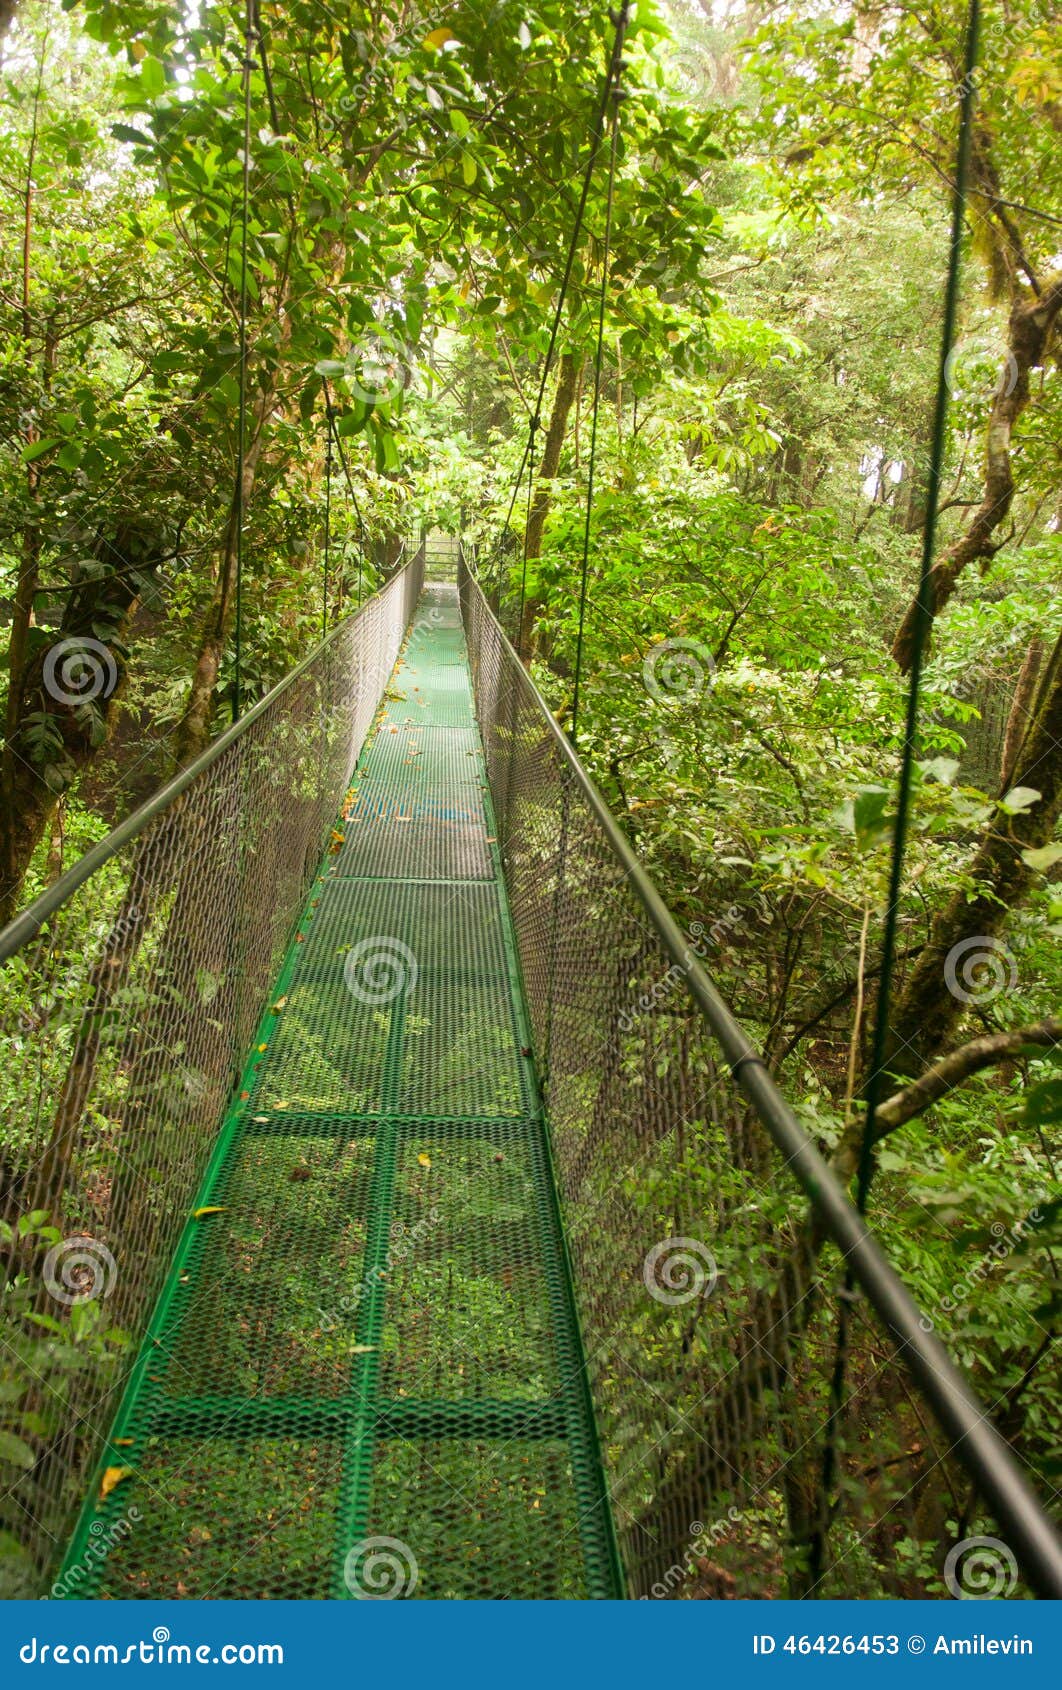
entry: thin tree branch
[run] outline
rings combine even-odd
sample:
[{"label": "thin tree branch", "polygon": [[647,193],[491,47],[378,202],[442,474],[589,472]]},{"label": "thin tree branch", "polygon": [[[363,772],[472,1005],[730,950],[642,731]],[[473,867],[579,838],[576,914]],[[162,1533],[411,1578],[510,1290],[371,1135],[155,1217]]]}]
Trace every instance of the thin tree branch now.
[{"label": "thin tree branch", "polygon": [[935,1062],[912,1084],[891,1097],[877,1108],[874,1138],[877,1142],[924,1111],[977,1072],[1016,1057],[1030,1046],[1050,1048],[1062,1043],[1062,1019],[1047,1018],[1040,1022],[1010,1031],[987,1035],[973,1040]]}]

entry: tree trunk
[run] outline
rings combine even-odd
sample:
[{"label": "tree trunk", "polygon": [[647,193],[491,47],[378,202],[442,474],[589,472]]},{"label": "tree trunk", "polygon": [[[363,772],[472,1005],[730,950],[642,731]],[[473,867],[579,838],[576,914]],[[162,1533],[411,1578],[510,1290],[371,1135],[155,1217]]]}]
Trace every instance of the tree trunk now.
[{"label": "tree trunk", "polygon": [[[1009,513],[1014,493],[1011,452],[1013,428],[1030,401],[1030,371],[1042,363],[1062,306],[1062,274],[1051,279],[1038,298],[1018,300],[1011,309],[1007,355],[988,420],[983,497],[966,530],[934,563],[929,581],[929,607],[935,615],[948,602],[965,567],[976,560],[992,558],[1004,542],[993,537]],[[918,601],[911,602],[893,642],[892,655],[904,674],[911,668]]]},{"label": "tree trunk", "polygon": [[1053,650],[1015,765],[1010,785],[1032,787],[1042,794],[1038,801],[1018,815],[995,817],[983,836],[968,873],[976,891],[971,898],[964,882],[935,920],[930,936],[893,1010],[886,1061],[889,1072],[912,1077],[929,1061],[941,1053],[967,1005],[950,990],[945,970],[950,952],[964,940],[984,937],[984,952],[1000,952],[994,936],[1028,886],[1034,872],[1024,863],[1021,852],[1050,843],[1062,808],[1062,638]]},{"label": "tree trunk", "polygon": [[[19,790],[31,775],[33,787],[40,789],[38,807],[43,811],[49,795],[47,787],[15,749],[26,713],[24,682],[33,603],[37,588],[39,561],[39,530],[34,522],[27,522],[23,535],[22,556],[15,590],[8,654],[9,682],[6,715],[6,730],[0,765],[0,792],[4,798],[0,818],[0,923],[6,922],[14,912],[29,858],[43,829],[45,816],[22,818],[23,797]],[[29,468],[31,499],[36,495],[32,464]]]},{"label": "tree trunk", "polygon": [[[8,921],[18,908],[26,870],[53,817],[59,797],[105,743],[113,702],[124,670],[117,654],[141,589],[142,575],[155,567],[161,552],[157,533],[146,533],[130,520],[111,538],[98,534],[92,554],[107,572],[78,577],[76,570],[56,639],[32,649],[33,606],[40,579],[42,536],[38,507],[41,470],[37,461],[26,466],[27,505],[8,647],[8,684],[5,739],[0,762],[0,926]],[[33,125],[27,154],[21,237],[21,335],[28,362],[36,357],[32,296],[33,181],[43,72],[42,57],[34,105]],[[40,389],[46,401],[51,394],[58,348],[52,326],[45,324],[40,351]],[[85,652],[88,686],[66,683],[63,657],[72,658],[79,644]],[[43,718],[54,739],[47,750],[27,744],[27,731],[33,717]],[[0,37],[15,9],[0,2]],[[38,440],[38,429],[31,419],[23,432],[26,446]],[[110,630],[106,643],[100,639],[102,629]],[[70,644],[68,655],[56,648]]]},{"label": "tree trunk", "polygon": [[919,426],[906,469],[906,488],[901,482],[894,521],[906,535],[920,533],[924,527],[928,504],[928,470],[932,420],[930,414],[926,414]]},{"label": "tree trunk", "polygon": [[[163,552],[158,533],[143,534],[130,525],[111,538],[98,539],[92,555],[110,566],[110,572],[100,579],[89,579],[72,591],[54,641],[39,647],[28,661],[12,662],[8,736],[4,759],[4,803],[0,808],[0,924],[16,911],[27,867],[52,818],[60,796],[101,749],[100,724],[109,727],[124,668],[112,647],[119,647],[141,594],[143,577],[155,568]],[[85,644],[101,687],[90,684],[91,711],[72,693],[73,702],[66,702],[49,689],[46,667],[57,646],[68,640]],[[28,717],[45,712],[61,738],[63,780],[49,785],[39,767],[18,744]],[[93,631],[103,624],[115,630],[105,648]],[[61,664],[55,677],[62,682]]]},{"label": "tree trunk", "polygon": [[255,427],[250,446],[245,455],[242,478],[242,508],[234,487],[222,549],[218,580],[204,622],[186,707],[174,734],[174,759],[177,770],[186,767],[204,750],[210,739],[216,687],[235,611],[238,529],[241,517],[245,520],[255,485],[257,466],[262,449],[265,420],[274,402],[275,392],[271,389],[256,401]]},{"label": "tree trunk", "polygon": [[[558,379],[534,496],[525,531],[524,554],[525,561],[540,557],[543,532],[551,501],[551,483],[557,476],[568,419],[575,397],[577,374],[576,360],[572,353],[566,351],[559,360]],[[532,632],[543,601],[538,598],[528,598],[525,602],[518,644],[521,654],[528,656],[532,648]]]},{"label": "tree trunk", "polygon": [[[26,466],[27,517],[23,526],[20,558],[14,596],[8,647],[8,684],[4,743],[0,757],[0,797],[3,801],[3,817],[0,823],[0,923],[7,921],[13,912],[28,858],[21,855],[17,838],[18,799],[16,789],[19,758],[16,745],[24,719],[23,696],[34,602],[39,581],[40,554],[39,495],[39,466],[33,461]],[[23,195],[21,329],[27,360],[32,357],[31,267],[34,199],[33,174],[38,129],[42,66],[38,79]],[[30,412],[23,436],[27,448],[36,442],[39,434]],[[14,7],[0,1],[0,37],[6,31]],[[44,392],[48,392],[49,366],[46,359],[42,373]]]},{"label": "tree trunk", "polygon": [[1033,717],[1033,704],[1043,659],[1043,642],[1037,635],[1031,641],[1016,684],[1005,729],[1000,768],[1000,788],[1005,792],[1011,785],[1010,772],[1016,764]]}]

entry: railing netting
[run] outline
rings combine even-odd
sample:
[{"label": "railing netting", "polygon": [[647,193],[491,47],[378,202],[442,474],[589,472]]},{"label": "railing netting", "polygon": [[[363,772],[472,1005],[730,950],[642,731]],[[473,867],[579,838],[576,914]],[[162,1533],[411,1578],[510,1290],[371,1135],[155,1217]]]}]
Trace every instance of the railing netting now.
[{"label": "railing netting", "polygon": [[[917,1331],[918,1354],[878,1317],[838,1239],[862,1226],[834,1184],[836,1230],[812,1207],[816,1155],[780,1153],[697,1002],[690,983],[726,936],[727,910],[710,912],[670,950],[636,887],[637,865],[620,855],[606,815],[472,575],[462,567],[461,592],[477,705],[514,927],[519,947],[608,1485],[631,1595],[684,1598],[901,1597],[1028,1593],[1013,1532],[996,1525],[977,1483],[958,1460],[948,1359]],[[840,1410],[833,1383],[840,1311],[846,1310],[848,1380]],[[788,1113],[761,1065],[738,1056],[777,1117]],[[903,1290],[882,1260],[868,1279],[885,1307]],[[998,1446],[985,1462],[986,1474],[1010,1460]],[[791,1144],[803,1136],[789,1113]]]},{"label": "railing netting", "polygon": [[105,1438],[269,992],[341,806],[345,789],[398,653],[423,581],[422,551],[357,612],[338,625],[307,662],[202,757],[168,802],[164,793],[113,837],[119,843],[37,923],[33,907],[7,931],[6,961],[0,974],[0,1092],[7,1129],[0,1159],[0,1243],[6,1280],[0,1448],[8,1463],[0,1514],[0,1572],[7,1595],[35,1595],[61,1555],[98,1449]]}]

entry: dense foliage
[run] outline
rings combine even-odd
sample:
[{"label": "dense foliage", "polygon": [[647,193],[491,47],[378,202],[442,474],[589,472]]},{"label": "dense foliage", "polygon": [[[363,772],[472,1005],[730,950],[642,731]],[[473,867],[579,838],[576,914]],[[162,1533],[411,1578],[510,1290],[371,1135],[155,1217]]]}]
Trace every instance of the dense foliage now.
[{"label": "dense foliage", "polygon": [[[533,414],[612,30],[604,7],[548,0],[371,5],[261,2],[246,68],[242,7],[149,0],[23,0],[0,46],[0,591],[7,661],[0,839],[0,913],[6,919],[227,722],[236,681],[237,601],[242,700],[260,696],[393,566],[422,526],[459,532],[560,720],[571,727],[607,183],[604,153],[594,174],[537,435],[535,496],[509,503]],[[578,728],[581,752],[683,925],[720,922],[712,967],[804,1121],[847,1179],[853,1175],[874,1015],[938,351],[966,8],[954,0],[837,8],[814,0],[657,8],[639,0],[628,35],[608,273]],[[1047,0],[988,0],[979,88],[934,586],[938,620],[926,669],[873,1215],[893,1257],[1046,1490],[1062,1461],[1062,1413],[1050,1390],[1059,1320],[1059,1098],[1062,751],[1062,405],[1059,398],[1062,45]],[[0,1393],[0,1465],[26,1463],[19,1357]],[[929,1485],[925,1504],[961,1536],[978,1519],[976,1498]],[[68,1352],[122,1343],[87,1320],[56,1338]],[[245,451],[240,455],[240,315],[247,324]],[[47,665],[57,639],[70,643],[65,691]],[[906,1090],[951,1056],[935,1091]],[[245,157],[244,76],[253,118]],[[26,1226],[49,1244],[48,1215]]]}]

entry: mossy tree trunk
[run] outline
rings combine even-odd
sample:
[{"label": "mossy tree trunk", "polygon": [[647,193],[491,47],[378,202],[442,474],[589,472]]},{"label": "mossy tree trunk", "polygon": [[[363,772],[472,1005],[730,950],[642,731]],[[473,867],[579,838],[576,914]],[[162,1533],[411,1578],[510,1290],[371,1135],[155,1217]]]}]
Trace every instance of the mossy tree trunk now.
[{"label": "mossy tree trunk", "polygon": [[[525,531],[524,556],[526,561],[536,560],[541,554],[542,538],[551,503],[552,483],[557,477],[569,416],[575,399],[578,373],[575,355],[565,351],[559,360],[557,384],[533,497]],[[530,595],[525,600],[520,630],[519,648],[526,661],[532,652],[534,626],[543,603],[541,597]]]}]

